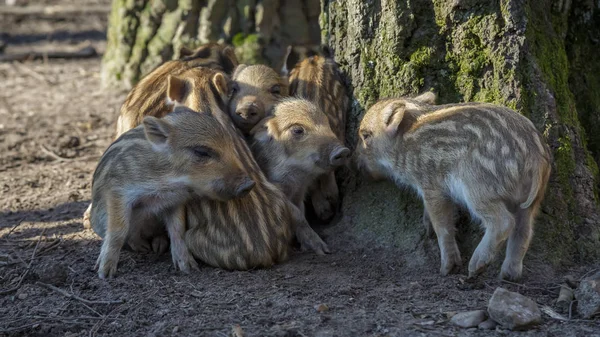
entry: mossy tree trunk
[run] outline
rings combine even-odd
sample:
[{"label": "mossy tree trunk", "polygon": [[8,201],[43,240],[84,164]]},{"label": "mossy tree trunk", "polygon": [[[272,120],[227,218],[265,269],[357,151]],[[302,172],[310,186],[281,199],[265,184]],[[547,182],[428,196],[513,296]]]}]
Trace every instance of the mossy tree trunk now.
[{"label": "mossy tree trunk", "polygon": [[[480,101],[498,103],[514,108],[530,118],[544,134],[554,153],[554,171],[542,211],[536,223],[536,231],[529,256],[554,263],[588,261],[600,255],[600,230],[596,185],[597,165],[587,148],[585,126],[593,127],[586,134],[595,134],[588,143],[594,151],[600,147],[600,138],[597,126],[600,120],[600,72],[598,19],[600,11],[595,1],[451,0],[422,1],[418,0],[338,1],[323,0],[321,21],[324,41],[334,48],[336,59],[346,75],[348,87],[354,97],[347,132],[349,142],[355,143],[357,127],[366,108],[379,98],[403,95],[413,95],[433,88],[439,95],[439,102]],[[369,183],[350,173],[345,191],[344,212],[350,219],[353,228],[361,233],[373,233],[409,251],[418,252],[421,243],[431,242],[423,239],[424,229],[420,226],[422,207],[410,192],[403,192],[387,183]],[[463,252],[471,254],[482,233],[472,225],[465,225],[461,228]]]},{"label": "mossy tree trunk", "polygon": [[113,0],[109,26],[107,51],[103,60],[102,78],[105,85],[123,85],[130,87],[144,75],[166,60],[178,57],[179,49],[184,45],[192,48],[205,42],[223,42],[235,45],[240,62],[257,63],[266,63],[280,68],[287,44],[315,45],[320,42],[319,14],[320,10],[319,0]]},{"label": "mossy tree trunk", "polygon": [[[193,46],[210,41],[228,42],[235,45],[242,62],[261,62],[280,67],[285,47],[289,44],[317,44],[320,40],[331,46],[343,71],[353,100],[347,133],[350,146],[356,141],[356,130],[365,109],[379,98],[402,95],[413,95],[433,88],[439,95],[441,103],[468,101],[485,101],[507,105],[528,116],[545,135],[554,153],[554,171],[543,208],[537,222],[532,248],[528,257],[555,263],[590,260],[600,255],[600,221],[597,196],[597,162],[600,158],[600,64],[598,57],[600,45],[600,4],[591,0],[459,0],[378,0],[372,1],[350,0],[217,0],[113,0],[106,54],[103,61],[103,80],[106,85],[123,84],[130,86],[161,62],[176,57],[181,45]],[[396,245],[413,254],[413,262],[435,250],[435,242],[424,238],[424,229],[420,226],[422,206],[410,192],[400,191],[390,183],[367,183],[350,171],[342,189],[345,195],[343,211],[351,220],[352,229],[357,233],[371,233],[375,240]],[[461,229],[463,254],[470,254],[482,235],[476,226],[465,224]],[[425,244],[434,249],[420,249]]]}]

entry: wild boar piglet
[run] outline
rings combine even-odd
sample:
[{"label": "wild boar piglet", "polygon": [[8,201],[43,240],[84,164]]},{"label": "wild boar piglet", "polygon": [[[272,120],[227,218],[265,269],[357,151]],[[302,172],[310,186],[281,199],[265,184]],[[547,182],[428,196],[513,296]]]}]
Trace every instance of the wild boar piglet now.
[{"label": "wild boar piglet", "polygon": [[404,98],[385,99],[376,103],[368,110],[360,124],[356,154],[358,166],[372,176],[391,179],[398,185],[410,186],[422,197],[425,209],[424,220],[429,219],[437,236],[441,254],[441,272],[444,276],[461,264],[461,258],[455,238],[457,205],[463,205],[473,217],[481,221],[485,234],[471,257],[468,268],[469,276],[473,277],[482,271],[492,260],[501,243],[508,239],[505,259],[502,266],[500,276],[506,279],[515,280],[521,278],[524,258],[533,233],[533,222],[545,192],[551,169],[551,154],[541,134],[529,119],[506,107],[482,103],[449,104],[436,106],[427,103],[433,96],[429,93],[414,99]]},{"label": "wild boar piglet", "polygon": [[[289,79],[291,96],[307,99],[317,105],[326,115],[332,130],[341,142],[345,142],[346,115],[348,107],[348,97],[337,66],[328,47],[323,46],[324,56],[318,55],[311,56],[303,60],[294,66],[290,73]],[[321,176],[309,187],[308,192],[315,213],[320,220],[327,221],[333,217],[337,209],[339,201],[339,193],[334,170]]]},{"label": "wild boar piglet", "polygon": [[95,232],[104,239],[97,263],[99,278],[112,277],[116,272],[120,249],[126,244],[135,251],[159,251],[166,248],[167,233],[170,241],[172,259],[176,267],[185,272],[198,267],[184,242],[186,223],[185,203],[194,196],[223,201],[243,197],[254,187],[255,183],[247,174],[224,136],[228,133],[213,115],[206,113],[198,113],[184,107],[178,107],[164,118],[146,117],[141,125],[125,133],[110,145],[101,158],[93,176],[92,191],[91,225]]},{"label": "wild boar piglet", "polygon": [[283,98],[288,96],[288,89],[287,78],[280,76],[276,71],[269,67],[264,65],[250,65],[240,64],[236,69],[232,77],[232,87],[228,112],[235,125],[246,135],[259,121],[270,113],[275,105]]},{"label": "wild boar piglet", "polygon": [[[229,94],[230,82],[228,78],[223,72],[203,67],[182,70],[174,75],[163,74],[157,77],[164,80],[163,84],[153,81],[141,83],[131,92],[121,109],[121,114],[117,122],[117,138],[125,132],[140,125],[145,116],[163,117],[173,110],[175,105],[183,105],[195,111],[200,111],[207,113],[217,110],[225,110]],[[90,229],[90,215],[92,203],[83,214],[83,226]]]},{"label": "wild boar piglet", "polygon": [[270,181],[280,186],[291,201],[304,213],[304,199],[307,189],[318,177],[331,172],[336,168],[343,165],[349,160],[350,150],[344,146],[331,129],[326,115],[314,104],[307,100],[295,98],[289,98],[276,105],[272,115],[262,120],[251,132],[251,149],[259,165]]},{"label": "wild boar piglet", "polygon": [[180,69],[170,74],[159,73],[154,77],[142,80],[130,93],[121,108],[120,116],[117,121],[117,137],[128,130],[139,125],[145,116],[152,116],[161,118],[174,109],[172,105],[175,101],[196,111],[211,112],[207,110],[219,105],[220,109],[226,109],[230,93],[230,81],[226,74],[221,71],[203,67]]}]

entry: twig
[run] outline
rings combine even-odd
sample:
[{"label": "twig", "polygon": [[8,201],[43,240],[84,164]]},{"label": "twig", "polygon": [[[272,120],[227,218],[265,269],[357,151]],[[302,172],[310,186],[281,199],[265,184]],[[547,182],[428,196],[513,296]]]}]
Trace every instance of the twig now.
[{"label": "twig", "polygon": [[55,240],[50,243],[50,244],[46,246],[41,249],[38,256],[44,254],[53,249],[59,246],[62,241],[61,239],[55,239]]},{"label": "twig", "polygon": [[553,319],[559,320],[562,321],[567,321],[568,319],[558,313],[548,306],[542,305],[540,308],[540,310]]},{"label": "twig", "polygon": [[521,287],[528,289],[545,291],[550,292],[552,292],[548,289],[557,289],[561,287],[560,285],[558,286],[551,287],[547,288],[543,288],[527,286],[526,285],[513,282],[505,280],[502,280],[503,283],[505,283]]},{"label": "twig", "polygon": [[[18,320],[12,321],[15,322],[27,319],[35,319],[39,321],[37,321],[20,326],[12,328],[0,329],[0,333],[5,333],[17,331],[21,330],[41,324],[41,322],[49,320],[50,321],[59,321],[63,324],[81,324],[83,320],[99,320],[104,318],[98,317],[87,316],[73,317],[55,317],[33,316],[28,316]],[[85,322],[91,325],[91,323]]]},{"label": "twig", "polygon": [[76,160],[73,158],[68,158],[59,156],[59,155],[52,151],[48,149],[45,145],[41,144],[40,143],[40,147],[42,151],[43,152],[56,160],[61,161],[71,161]]},{"label": "twig", "polygon": [[600,268],[595,268],[597,269],[594,269],[588,272],[582,276],[579,280],[580,281],[582,281],[584,278],[597,271],[600,270]]},{"label": "twig", "polygon": [[[123,310],[123,306],[119,306],[111,311],[110,313],[104,316],[102,320],[95,324],[94,325],[90,330],[89,333],[89,337],[94,337],[100,328],[106,321],[109,317],[111,315],[119,309],[119,313]],[[127,307],[129,306],[124,306]],[[115,319],[117,318],[112,318]]]},{"label": "twig", "polygon": [[0,62],[26,61],[29,60],[50,58],[57,59],[68,59],[85,58],[89,58],[96,57],[98,54],[92,46],[88,46],[76,51],[58,51],[34,52],[35,51],[15,54],[10,54],[0,55]]},{"label": "twig", "polygon": [[122,300],[116,301],[93,301],[82,298],[74,294],[65,291],[52,285],[37,281],[36,284],[43,286],[49,289],[59,293],[68,298],[76,299],[77,300],[83,303],[88,304],[122,304],[123,302]]},{"label": "twig", "polygon": [[22,224],[23,220],[25,220],[26,217],[22,217],[10,230],[4,237],[8,242],[8,238],[14,230]]},{"label": "twig", "polygon": [[571,301],[570,305],[569,306],[569,315],[568,319],[571,320],[572,318],[572,311],[573,303],[576,301]]},{"label": "twig", "polygon": [[41,233],[36,244],[34,249],[29,263],[25,271],[22,275],[19,281],[15,287],[6,290],[0,291],[0,295],[3,295],[8,294],[19,289],[25,277],[26,277],[30,270],[35,258],[37,250],[41,241],[41,240],[45,233],[46,229],[44,228]]},{"label": "twig", "polygon": [[52,85],[57,83],[53,82],[55,81],[50,80],[43,75],[27,66],[24,64],[22,64],[15,62],[14,65],[18,68],[32,77],[40,81],[45,82]]}]

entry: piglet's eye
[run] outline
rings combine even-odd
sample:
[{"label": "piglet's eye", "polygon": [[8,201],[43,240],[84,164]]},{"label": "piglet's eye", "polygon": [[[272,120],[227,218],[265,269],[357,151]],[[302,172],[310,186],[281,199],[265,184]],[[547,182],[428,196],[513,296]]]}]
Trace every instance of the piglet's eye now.
[{"label": "piglet's eye", "polygon": [[273,85],[275,86],[271,87],[270,91],[272,94],[279,95],[281,94],[281,87],[278,85]]},{"label": "piglet's eye", "polygon": [[209,159],[213,157],[213,151],[205,147],[194,147],[192,150],[193,153],[195,157],[199,158],[197,159],[205,160]]},{"label": "piglet's eye", "polygon": [[372,136],[370,132],[366,131],[362,131],[364,132],[361,132],[361,136],[364,142],[365,141],[367,140]]},{"label": "piglet's eye", "polygon": [[232,96],[238,92],[239,90],[239,85],[238,87],[237,83],[233,83],[231,89],[230,96]]},{"label": "piglet's eye", "polygon": [[304,134],[305,131],[303,127],[299,126],[293,126],[291,129],[292,133],[296,136],[300,136]]}]

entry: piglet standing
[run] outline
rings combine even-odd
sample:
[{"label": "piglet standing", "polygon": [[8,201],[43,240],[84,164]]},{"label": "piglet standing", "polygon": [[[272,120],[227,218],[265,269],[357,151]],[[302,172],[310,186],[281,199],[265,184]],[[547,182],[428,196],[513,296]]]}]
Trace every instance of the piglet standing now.
[{"label": "piglet standing", "polygon": [[451,104],[435,106],[430,104],[433,95],[429,93],[413,99],[405,98],[384,99],[376,103],[368,110],[360,124],[357,148],[358,166],[373,176],[390,178],[398,185],[410,186],[422,197],[425,208],[425,218],[429,218],[437,237],[441,255],[441,272],[444,276],[461,264],[461,258],[455,238],[455,227],[457,204],[465,206],[474,218],[479,219],[485,229],[485,234],[472,256],[468,268],[470,277],[477,275],[490,263],[502,242],[508,238],[505,258],[500,274],[503,279],[518,280],[522,274],[523,261],[533,233],[533,222],[543,198],[551,170],[551,154],[541,135],[529,119],[506,107],[482,103]]}]

